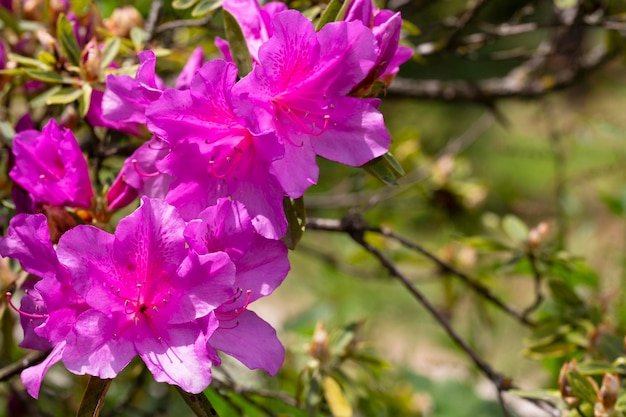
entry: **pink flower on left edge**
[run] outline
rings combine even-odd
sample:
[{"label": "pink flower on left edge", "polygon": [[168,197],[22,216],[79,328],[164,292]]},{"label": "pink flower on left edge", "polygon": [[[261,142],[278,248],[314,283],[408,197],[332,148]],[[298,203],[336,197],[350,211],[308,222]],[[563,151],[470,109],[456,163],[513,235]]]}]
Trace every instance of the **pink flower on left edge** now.
[{"label": "pink flower on left edge", "polygon": [[89,174],[87,163],[73,134],[70,130],[59,126],[52,118],[41,132],[34,130],[25,130],[15,135],[12,151],[15,157],[15,164],[9,174],[12,179],[31,194],[35,203],[45,203],[56,206],[67,206],[85,208],[90,208],[94,194]]},{"label": "pink flower on left edge", "polygon": [[[215,309],[229,298],[233,283],[235,268],[226,253],[197,254],[186,249],[182,231],[185,224],[174,208],[162,200],[143,198],[140,208],[119,222],[114,235],[91,226],[78,226],[63,234],[57,249],[58,259],[70,271],[72,286],[85,300],[90,309],[78,316],[74,327],[68,336],[62,358],[64,364],[72,373],[93,375],[102,378],[114,378],[136,355],[140,356],[157,381],[177,385],[187,392],[198,393],[205,389],[211,381],[212,357],[206,346],[206,337],[217,328],[217,320],[211,318]],[[199,323],[198,319],[209,315],[208,322]]]}]

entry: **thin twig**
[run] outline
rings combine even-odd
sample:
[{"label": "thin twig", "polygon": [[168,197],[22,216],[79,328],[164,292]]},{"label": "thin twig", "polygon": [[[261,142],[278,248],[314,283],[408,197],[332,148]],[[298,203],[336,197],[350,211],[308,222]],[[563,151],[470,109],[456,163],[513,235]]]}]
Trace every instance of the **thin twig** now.
[{"label": "thin twig", "polygon": [[13,376],[18,374],[25,369],[41,362],[47,357],[50,351],[34,351],[27,354],[22,358],[16,362],[15,362],[0,369],[0,381],[4,381]]},{"label": "thin twig", "polygon": [[452,32],[446,39],[443,43],[443,50],[455,44],[457,39],[458,39],[463,31],[473,19],[477,16],[479,12],[488,2],[488,0],[470,0],[467,8],[462,14],[455,22],[454,28]]},{"label": "thin twig", "polygon": [[[506,313],[527,326],[533,326],[536,324],[492,294],[490,290],[475,279],[440,258],[420,245],[396,234],[387,228],[373,227],[365,225],[361,232],[370,232],[377,233],[395,240],[406,247],[419,253],[437,265],[442,270],[460,279],[478,294],[495,305]],[[347,232],[341,222],[335,219],[307,218],[307,229],[313,230],[334,231]]]},{"label": "thin twig", "polygon": [[155,35],[159,35],[164,32],[181,28],[190,27],[202,27],[206,26],[210,23],[212,19],[212,15],[209,14],[201,19],[195,19],[177,20],[164,23],[155,28]]},{"label": "thin twig", "polygon": [[146,43],[147,44],[152,40],[155,34],[156,25],[160,16],[161,11],[163,7],[163,0],[153,0],[151,4],[150,10],[144,26],[144,28],[147,34]]},{"label": "thin twig", "polygon": [[539,268],[535,254],[531,251],[528,255],[528,257],[533,273],[535,298],[534,302],[523,311],[522,315],[525,319],[540,306],[544,298],[541,288],[543,279],[543,277]]}]

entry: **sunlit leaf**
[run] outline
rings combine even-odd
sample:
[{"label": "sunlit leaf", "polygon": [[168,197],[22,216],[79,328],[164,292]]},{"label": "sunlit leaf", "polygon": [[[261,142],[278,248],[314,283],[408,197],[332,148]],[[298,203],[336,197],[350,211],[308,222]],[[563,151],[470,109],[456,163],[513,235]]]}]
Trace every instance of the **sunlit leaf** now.
[{"label": "sunlit leaf", "polygon": [[78,80],[67,77],[65,77],[56,72],[48,71],[30,70],[26,70],[25,74],[30,77],[37,80],[42,81],[49,83],[56,83],[75,84]]},{"label": "sunlit leaf", "polygon": [[102,53],[100,65],[100,71],[103,72],[113,61],[117,55],[120,49],[121,45],[121,41],[118,37],[113,37],[106,40]]},{"label": "sunlit leaf", "polygon": [[21,65],[28,67],[36,68],[42,70],[51,70],[52,68],[47,64],[36,59],[31,58],[16,54],[12,53],[8,53],[8,59],[16,62]]},{"label": "sunlit leaf", "polygon": [[145,42],[148,38],[148,33],[138,26],[134,26],[131,30],[130,37],[134,47],[135,51],[141,51]]},{"label": "sunlit leaf", "polygon": [[69,2],[71,6],[72,11],[79,17],[82,17],[86,15],[91,9],[92,5],[92,0],[73,0]]},{"label": "sunlit leaf", "polygon": [[174,0],[172,3],[172,7],[175,9],[184,10],[189,8],[195,5],[198,1],[199,0]]},{"label": "sunlit leaf", "polygon": [[460,243],[482,251],[492,252],[499,251],[509,251],[512,249],[510,247],[503,243],[491,238],[483,236],[472,237],[464,238],[460,239]]},{"label": "sunlit leaf", "polygon": [[216,10],[222,6],[222,0],[201,0],[194,8],[191,13],[193,17],[201,17]]},{"label": "sunlit leaf", "polygon": [[569,285],[561,280],[557,279],[550,279],[546,281],[555,300],[561,304],[573,307],[579,307],[584,305],[584,302],[582,300]]},{"label": "sunlit leaf", "polygon": [[554,0],[554,3],[557,8],[564,9],[568,9],[576,6],[578,2],[578,0]]},{"label": "sunlit leaf", "polygon": [[57,93],[47,98],[46,103],[47,105],[62,104],[68,104],[78,99],[83,93],[82,89],[69,88],[65,88]]},{"label": "sunlit leaf", "polygon": [[75,35],[72,25],[64,14],[60,14],[57,21],[57,36],[59,39],[62,51],[71,63],[76,66],[80,65],[80,59],[81,51],[77,41]]},{"label": "sunlit leaf", "polygon": [[241,28],[236,20],[228,11],[224,10],[224,27],[225,33],[234,62],[238,69],[239,78],[242,78],[252,70],[252,62],[249,50],[247,45]]},{"label": "sunlit leaf", "polygon": [[87,114],[89,110],[91,102],[91,97],[93,89],[89,83],[85,83],[82,88],[81,95],[79,98],[79,111],[80,115],[84,118]]},{"label": "sunlit leaf", "polygon": [[92,376],[89,379],[89,380],[78,411],[76,415],[78,417],[98,417],[104,404],[104,399],[113,379],[102,379]]},{"label": "sunlit leaf", "polygon": [[502,221],[502,226],[503,230],[509,238],[518,243],[525,242],[528,238],[528,229],[524,222],[523,222],[516,216],[508,214],[504,217]]},{"label": "sunlit leaf", "polygon": [[46,105],[47,99],[52,96],[58,93],[63,88],[59,85],[55,85],[32,99],[29,104],[34,108],[40,107]]},{"label": "sunlit leaf", "polygon": [[339,0],[331,0],[326,7],[324,11],[320,17],[316,25],[316,31],[318,31],[327,23],[335,21],[335,19],[342,6],[342,2]]},{"label": "sunlit leaf", "polygon": [[329,407],[333,417],[352,417],[353,413],[352,406],[345,396],[341,387],[334,378],[327,376],[323,380],[323,384],[324,396]]}]

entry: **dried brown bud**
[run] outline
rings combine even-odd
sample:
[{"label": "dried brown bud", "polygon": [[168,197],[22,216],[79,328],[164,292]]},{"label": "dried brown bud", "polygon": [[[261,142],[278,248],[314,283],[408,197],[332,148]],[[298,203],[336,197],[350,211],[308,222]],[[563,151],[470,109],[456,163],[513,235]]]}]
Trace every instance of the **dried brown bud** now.
[{"label": "dried brown bud", "polygon": [[107,30],[108,31],[115,36],[122,37],[129,37],[132,27],[143,27],[144,23],[142,16],[137,9],[132,6],[125,6],[120,8],[115,9],[110,17],[104,20],[104,25]]},{"label": "dried brown bud", "polygon": [[318,360],[322,364],[326,363],[330,357],[329,340],[329,336],[322,321],[318,321],[316,325],[312,341],[309,347],[308,352],[310,356]]},{"label": "dried brown bud", "polygon": [[617,401],[619,393],[620,385],[619,377],[615,374],[605,373],[603,377],[602,384],[599,394],[599,402],[603,405],[605,410],[612,410],[614,407]]}]

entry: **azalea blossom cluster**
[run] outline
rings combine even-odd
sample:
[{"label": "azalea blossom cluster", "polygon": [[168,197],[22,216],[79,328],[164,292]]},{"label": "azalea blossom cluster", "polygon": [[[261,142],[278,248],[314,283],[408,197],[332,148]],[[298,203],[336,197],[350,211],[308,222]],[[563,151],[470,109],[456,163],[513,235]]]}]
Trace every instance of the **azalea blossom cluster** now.
[{"label": "azalea blossom cluster", "polygon": [[399,46],[401,15],[372,7],[371,0],[354,0],[341,21],[327,23],[318,32],[309,18],[279,2],[261,6],[254,0],[224,0],[224,8],[239,22],[253,62],[252,71],[240,77],[227,41],[217,38],[216,43],[224,58],[205,61],[201,49],[194,52],[171,89],[155,74],[156,56],[150,49],[140,53],[137,75],[108,75],[105,92],[94,91],[86,118],[89,124],[136,135],[146,129],[153,135],[125,161],[121,171],[104,196],[107,212],[117,211],[140,198],[140,207],[119,221],[112,234],[91,224],[80,224],[51,236],[50,222],[43,207],[65,207],[75,210],[94,210],[97,198],[90,179],[87,163],[72,132],[51,119],[41,132],[24,123],[13,141],[14,165],[9,175],[17,185],[13,196],[20,213],[11,219],[7,235],[0,240],[0,255],[15,259],[34,279],[23,286],[26,290],[18,309],[25,335],[21,347],[52,351],[42,363],[22,371],[22,381],[30,394],[37,397],[45,372],[58,361],[73,373],[112,379],[138,355],[158,381],[174,384],[191,393],[202,392],[211,382],[211,366],[220,364],[219,350],[236,358],[251,368],[261,368],[274,375],[283,362],[284,350],[272,327],[248,308],[255,300],[270,294],[283,281],[289,269],[286,246],[280,241],[288,227],[282,200],[301,197],[318,178],[317,156],[358,167],[387,152],[391,141],[378,106],[381,100],[370,97],[374,83],[388,84],[402,62],[411,57],[410,49]]}]

